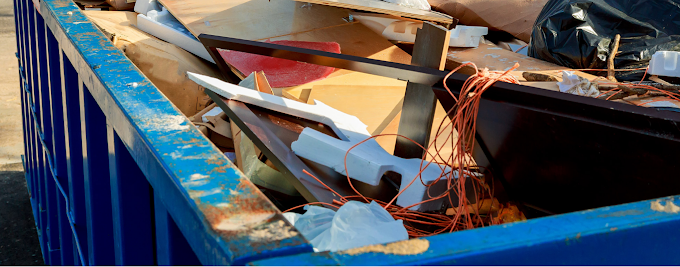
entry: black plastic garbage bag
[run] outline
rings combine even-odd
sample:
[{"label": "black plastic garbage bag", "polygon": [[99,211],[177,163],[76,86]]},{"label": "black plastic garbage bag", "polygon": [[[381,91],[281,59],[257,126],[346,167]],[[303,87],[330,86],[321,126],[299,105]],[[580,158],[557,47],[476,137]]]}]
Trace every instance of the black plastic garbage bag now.
[{"label": "black plastic garbage bag", "polygon": [[[545,6],[534,24],[529,50],[529,56],[575,69],[605,69],[615,35],[621,34],[619,52],[615,58],[616,69],[643,68],[647,66],[653,54],[657,51],[680,51],[680,0],[551,0]],[[640,80],[645,70],[617,72],[616,78],[620,80]]]}]

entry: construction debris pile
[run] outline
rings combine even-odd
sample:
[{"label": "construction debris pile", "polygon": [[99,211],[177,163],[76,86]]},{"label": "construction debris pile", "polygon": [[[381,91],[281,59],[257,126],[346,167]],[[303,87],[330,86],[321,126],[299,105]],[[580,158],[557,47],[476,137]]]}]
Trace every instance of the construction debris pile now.
[{"label": "construction debris pile", "polygon": [[[633,106],[670,110],[680,110],[680,32],[673,25],[680,23],[679,1],[644,1],[645,5],[665,7],[663,20],[605,0],[591,0],[592,6],[573,0],[510,1],[506,0],[445,0],[415,1],[350,0],[189,0],[77,1],[94,23],[234,164],[275,203],[318,250],[338,250],[518,221],[624,200],[574,201],[571,207],[545,193],[523,194],[538,184],[529,182],[570,169],[560,168],[539,170],[516,149],[508,152],[511,138],[530,116],[508,107],[489,112],[490,102],[507,102],[497,96],[484,97],[501,84],[520,93],[542,95],[545,89],[553,99],[610,105],[606,100]],[[408,70],[409,64],[449,74],[430,84],[399,74],[407,70],[428,77],[422,69]],[[590,9],[603,9],[578,19],[577,13]],[[626,14],[614,27],[610,14]],[[534,141],[551,140],[549,135],[539,133]],[[378,66],[393,68],[393,72],[378,72]],[[552,131],[556,143],[567,142]],[[611,147],[598,143],[593,145],[607,151]],[[577,158],[550,161],[579,162]],[[349,237],[366,237],[353,243]],[[548,108],[530,107],[531,112]],[[538,177],[524,168],[543,174]],[[382,226],[367,232],[368,226]],[[551,117],[543,125],[551,126]]]}]

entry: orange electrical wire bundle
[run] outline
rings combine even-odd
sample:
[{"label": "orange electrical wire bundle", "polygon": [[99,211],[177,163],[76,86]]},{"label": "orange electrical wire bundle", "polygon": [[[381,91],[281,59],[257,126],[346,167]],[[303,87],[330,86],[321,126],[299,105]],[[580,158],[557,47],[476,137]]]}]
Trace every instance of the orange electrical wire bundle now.
[{"label": "orange electrical wire bundle", "polygon": [[[288,211],[307,205],[316,204],[321,204],[337,208],[352,200],[368,203],[374,201],[386,209],[394,218],[403,220],[410,237],[420,237],[433,235],[445,232],[475,228],[496,223],[488,214],[479,214],[478,210],[482,197],[493,197],[492,188],[474,171],[475,165],[470,154],[473,146],[476,129],[476,121],[482,94],[497,81],[520,84],[518,79],[508,73],[520,66],[516,63],[511,69],[504,72],[493,72],[486,69],[478,71],[467,79],[460,91],[458,98],[448,87],[445,82],[453,73],[466,66],[471,65],[477,70],[476,66],[472,63],[466,63],[451,71],[444,79],[444,86],[457,103],[447,112],[448,116],[441,121],[434,141],[426,148],[421,146],[433,159],[440,158],[450,170],[436,163],[427,160],[425,155],[421,160],[420,173],[390,201],[388,203],[363,196],[352,185],[346,163],[349,152],[356,147],[369,140],[380,136],[395,135],[406,139],[420,146],[421,145],[404,136],[393,134],[387,134],[375,135],[360,142],[350,148],[345,154],[345,171],[349,183],[356,195],[348,196],[342,196],[307,171],[303,171],[336,195],[340,196],[340,200],[335,200],[331,203],[323,203],[317,202],[304,204],[287,210]],[[407,207],[400,207],[392,203],[409,187],[418,179],[424,186],[428,187],[427,193],[430,198]],[[452,207],[456,209],[454,215],[450,216],[437,213],[413,211],[408,208],[447,197]],[[438,178],[429,184],[425,184],[422,179],[421,174],[431,164],[439,165],[442,171]],[[440,154],[442,147],[437,147],[438,138],[445,138],[444,144],[450,139],[456,139],[452,144],[453,154],[446,159]],[[430,195],[429,188],[438,182],[445,182],[448,190],[437,196]],[[473,188],[475,204],[468,198],[465,190],[468,179]],[[455,138],[453,131],[445,134],[443,130],[450,126],[457,128],[459,138]],[[434,148],[434,154],[430,153],[430,148]]]}]

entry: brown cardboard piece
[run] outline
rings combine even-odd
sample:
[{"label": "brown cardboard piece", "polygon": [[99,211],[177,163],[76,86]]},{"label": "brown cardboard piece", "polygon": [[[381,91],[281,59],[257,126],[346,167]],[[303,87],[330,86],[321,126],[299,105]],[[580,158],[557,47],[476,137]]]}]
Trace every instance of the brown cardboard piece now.
[{"label": "brown cardboard piece", "polygon": [[187,71],[215,77],[220,77],[219,72],[215,66],[172,44],[165,42],[143,32],[135,27],[137,13],[120,11],[83,11],[104,33],[108,37],[113,39],[114,45],[123,51],[126,55],[140,70],[184,115],[191,116],[205,108],[212,100],[205,94],[204,88],[189,79],[186,74]]},{"label": "brown cardboard piece", "polygon": [[533,25],[538,16],[548,0],[428,0],[433,9],[447,14],[458,19],[460,24],[471,26],[481,26],[488,27],[492,30],[498,30],[508,32],[522,41],[529,42]]},{"label": "brown cardboard piece", "polygon": [[136,2],[129,2],[126,0],[106,0],[106,4],[107,3],[112,6],[115,10],[122,11],[126,11],[133,10],[135,3]]}]

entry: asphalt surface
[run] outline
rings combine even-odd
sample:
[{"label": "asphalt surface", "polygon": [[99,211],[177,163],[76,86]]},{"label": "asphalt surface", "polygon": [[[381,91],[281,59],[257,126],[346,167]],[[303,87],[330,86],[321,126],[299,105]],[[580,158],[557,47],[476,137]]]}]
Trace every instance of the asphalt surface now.
[{"label": "asphalt surface", "polygon": [[4,165],[0,167],[0,265],[44,265],[37,234],[28,193],[26,186],[26,182],[21,163]]},{"label": "asphalt surface", "polygon": [[23,149],[18,62],[15,56],[16,48],[13,11],[13,0],[0,0],[0,265],[44,265],[40,248],[21,160]]}]

